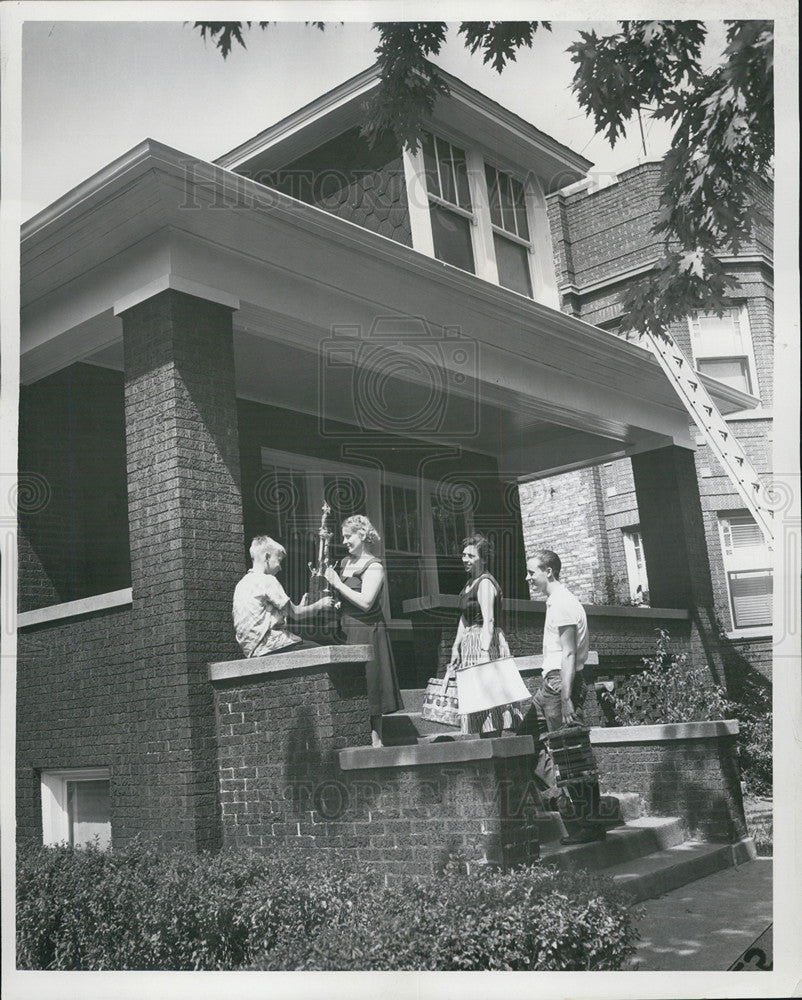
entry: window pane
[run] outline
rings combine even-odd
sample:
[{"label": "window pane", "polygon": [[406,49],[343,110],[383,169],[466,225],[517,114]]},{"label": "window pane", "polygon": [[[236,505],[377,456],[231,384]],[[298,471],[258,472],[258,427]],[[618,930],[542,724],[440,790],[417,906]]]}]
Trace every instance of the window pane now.
[{"label": "window pane", "polygon": [[430,194],[441,196],[441,191],[438,179],[438,173],[434,150],[434,137],[426,132],[423,138],[422,146],[424,161],[424,169],[426,178],[427,190]]},{"label": "window pane", "polygon": [[526,248],[495,233],[494,238],[497,265],[500,285],[532,298],[532,290],[528,259],[528,252]]},{"label": "window pane", "polygon": [[751,394],[751,385],[746,358],[708,358],[697,360],[697,367],[698,371],[718,380],[727,385]]},{"label": "window pane", "polygon": [[517,235],[523,239],[530,240],[529,231],[527,219],[523,185],[515,179],[511,178],[514,205],[517,229],[516,229]]},{"label": "window pane", "polygon": [[454,168],[456,177],[457,191],[457,197],[459,206],[469,211],[472,210],[468,179],[466,160],[464,152],[452,146]]},{"label": "window pane", "polygon": [[442,198],[455,204],[458,204],[455,184],[452,166],[452,157],[450,144],[441,139],[437,138],[436,142],[437,154],[440,171],[441,194]]},{"label": "window pane", "polygon": [[431,204],[430,208],[435,255],[438,259],[470,272],[475,272],[470,230],[470,221],[435,204]]},{"label": "window pane", "polygon": [[728,574],[732,604],[734,625],[737,628],[746,628],[771,624],[772,614],[772,575],[770,570],[758,570],[756,571],[734,572]]},{"label": "window pane", "polygon": [[510,232],[515,233],[515,224],[511,186],[511,179],[509,175],[499,171],[499,184],[501,208],[502,220],[502,227]]},{"label": "window pane", "polygon": [[489,207],[492,224],[502,227],[502,223],[498,185],[498,176],[497,171],[492,166],[486,165],[485,170],[488,189],[489,201]]},{"label": "window pane", "polygon": [[109,780],[90,780],[88,781],[67,781],[67,792],[69,832],[69,842],[73,847],[91,843],[97,836],[100,848],[107,848],[111,842],[110,805]]}]

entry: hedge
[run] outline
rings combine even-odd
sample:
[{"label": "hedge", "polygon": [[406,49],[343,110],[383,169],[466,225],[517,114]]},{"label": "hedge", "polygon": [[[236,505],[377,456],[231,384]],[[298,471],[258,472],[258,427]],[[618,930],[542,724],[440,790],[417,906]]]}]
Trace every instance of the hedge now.
[{"label": "hedge", "polygon": [[488,870],[470,874],[456,862],[428,881],[409,877],[390,887],[354,862],[287,850],[267,856],[252,852],[188,853],[159,851],[156,845],[137,843],[118,849],[19,846],[17,864],[17,963],[19,968],[74,970],[388,969],[615,970],[633,953],[635,936],[631,911],[607,878],[535,865],[504,873]]}]

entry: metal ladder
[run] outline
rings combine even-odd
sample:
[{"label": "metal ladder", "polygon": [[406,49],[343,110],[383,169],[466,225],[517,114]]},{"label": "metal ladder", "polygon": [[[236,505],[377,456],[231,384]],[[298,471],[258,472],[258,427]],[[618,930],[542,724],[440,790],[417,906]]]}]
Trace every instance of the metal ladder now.
[{"label": "metal ladder", "polygon": [[700,378],[676,342],[666,333],[664,338],[647,332],[646,338],[650,343],[663,370],[678,393],[712,451],[728,475],[761,530],[768,545],[773,543],[773,512],[762,500],[762,484],[752,464],[701,382]]}]

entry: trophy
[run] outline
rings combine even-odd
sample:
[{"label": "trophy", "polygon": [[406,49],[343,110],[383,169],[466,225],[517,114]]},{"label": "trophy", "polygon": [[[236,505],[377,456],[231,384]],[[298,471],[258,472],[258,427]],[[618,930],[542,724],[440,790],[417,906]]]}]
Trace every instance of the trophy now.
[{"label": "trophy", "polygon": [[318,533],[319,541],[318,545],[317,564],[309,563],[310,579],[308,591],[303,600],[304,605],[314,603],[329,594],[334,600],[334,606],[315,615],[307,628],[307,634],[316,641],[327,643],[335,643],[343,641],[339,620],[340,603],[333,589],[326,580],[325,573],[330,564],[329,557],[329,550],[332,534],[328,527],[328,517],[332,510],[324,499],[322,506],[322,516]]},{"label": "trophy", "polygon": [[329,565],[329,550],[332,534],[327,523],[331,508],[324,499],[322,506],[322,513],[321,522],[318,534],[319,540],[317,564],[309,563],[310,579],[308,594],[308,602],[312,603],[327,594],[334,596],[333,592],[325,577],[325,572]]}]

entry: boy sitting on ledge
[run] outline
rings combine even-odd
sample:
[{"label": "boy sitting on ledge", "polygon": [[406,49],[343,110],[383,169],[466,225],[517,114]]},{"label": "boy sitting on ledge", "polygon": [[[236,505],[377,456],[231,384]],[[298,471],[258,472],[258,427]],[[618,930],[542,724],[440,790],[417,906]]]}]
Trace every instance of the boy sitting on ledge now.
[{"label": "boy sitting on ledge", "polygon": [[312,648],[318,645],[289,632],[285,627],[288,616],[301,621],[333,606],[333,599],[329,594],[312,604],[293,604],[276,577],[286,553],[285,548],[265,534],[254,538],[249,549],[253,566],[237,584],[234,592],[232,612],[237,641],[245,657],[253,657],[290,649]]}]

